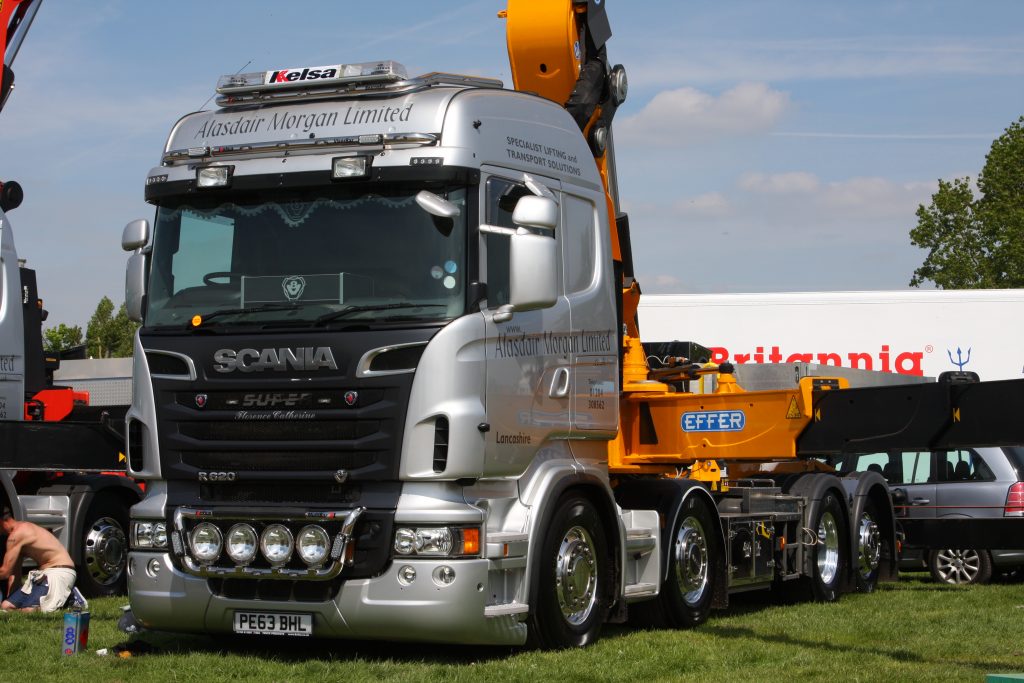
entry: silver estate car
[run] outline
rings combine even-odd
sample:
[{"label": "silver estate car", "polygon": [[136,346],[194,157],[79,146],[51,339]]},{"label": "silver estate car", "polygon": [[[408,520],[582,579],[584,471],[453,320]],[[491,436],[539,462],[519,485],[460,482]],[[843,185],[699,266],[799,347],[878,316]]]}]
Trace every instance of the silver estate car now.
[{"label": "silver estate car", "polygon": [[[978,448],[943,451],[900,451],[832,457],[827,460],[842,473],[873,471],[881,473],[902,502],[897,504],[897,517],[915,518],[1024,516],[1024,448]],[[928,549],[915,546],[913,537],[904,541],[899,568],[909,570],[927,568],[935,580],[953,584],[985,583],[997,572],[1008,572],[1024,567],[1024,550],[986,550]]]}]

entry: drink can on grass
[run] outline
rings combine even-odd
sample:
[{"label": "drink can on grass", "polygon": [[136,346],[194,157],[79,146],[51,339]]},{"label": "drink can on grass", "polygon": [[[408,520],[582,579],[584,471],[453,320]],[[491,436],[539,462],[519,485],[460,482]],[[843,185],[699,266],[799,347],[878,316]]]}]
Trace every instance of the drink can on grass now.
[{"label": "drink can on grass", "polygon": [[90,616],[89,611],[72,611],[64,613],[61,644],[61,650],[64,655],[74,655],[85,650],[87,646]]}]

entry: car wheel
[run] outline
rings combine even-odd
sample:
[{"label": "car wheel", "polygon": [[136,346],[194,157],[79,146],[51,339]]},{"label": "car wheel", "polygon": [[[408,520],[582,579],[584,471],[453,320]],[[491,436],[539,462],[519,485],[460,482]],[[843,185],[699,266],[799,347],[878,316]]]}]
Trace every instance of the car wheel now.
[{"label": "car wheel", "polygon": [[942,549],[933,551],[929,555],[929,569],[932,576],[936,581],[954,585],[984,584],[988,582],[992,575],[992,567],[991,556],[987,550],[961,549]]}]

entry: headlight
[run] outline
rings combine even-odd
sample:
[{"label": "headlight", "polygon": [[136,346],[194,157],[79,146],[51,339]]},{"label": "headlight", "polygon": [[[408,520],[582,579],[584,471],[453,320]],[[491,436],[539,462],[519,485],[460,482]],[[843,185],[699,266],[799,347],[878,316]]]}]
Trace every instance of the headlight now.
[{"label": "headlight", "polygon": [[330,548],[330,538],[324,529],[315,525],[309,525],[300,530],[296,542],[296,548],[302,561],[311,567],[319,565],[325,560]]},{"label": "headlight", "polygon": [[167,525],[163,522],[159,522],[153,525],[153,548],[165,548],[168,546]]},{"label": "headlight", "polygon": [[226,539],[226,551],[229,558],[238,564],[247,564],[253,560],[256,554],[258,541],[257,535],[253,527],[247,524],[242,523],[231,526]]},{"label": "headlight", "polygon": [[168,545],[167,525],[163,522],[150,522],[134,521],[131,527],[131,546],[140,549],[147,548],[166,549]]},{"label": "headlight", "polygon": [[260,548],[263,555],[272,566],[279,566],[284,564],[290,559],[293,548],[293,537],[288,528],[280,524],[272,524],[264,529],[260,538]]},{"label": "headlight", "polygon": [[401,527],[396,530],[393,548],[398,555],[446,556],[451,557],[466,556],[478,556],[480,551],[480,530],[476,528],[442,527],[418,528]]},{"label": "headlight", "polygon": [[136,522],[133,524],[132,543],[133,546],[141,548],[151,548],[153,540],[152,536],[153,526],[152,522]]},{"label": "headlight", "polygon": [[194,558],[203,563],[212,563],[220,556],[222,545],[222,534],[216,526],[208,522],[204,522],[197,525],[190,534],[190,545]]}]

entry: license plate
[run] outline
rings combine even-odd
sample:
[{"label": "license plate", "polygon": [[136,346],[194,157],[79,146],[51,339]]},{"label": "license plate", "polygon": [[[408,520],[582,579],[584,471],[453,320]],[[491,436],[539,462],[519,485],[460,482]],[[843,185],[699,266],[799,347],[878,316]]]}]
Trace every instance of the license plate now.
[{"label": "license plate", "polygon": [[301,613],[279,613],[235,611],[234,616],[233,629],[235,633],[244,634],[307,636],[312,636],[312,615]]}]

